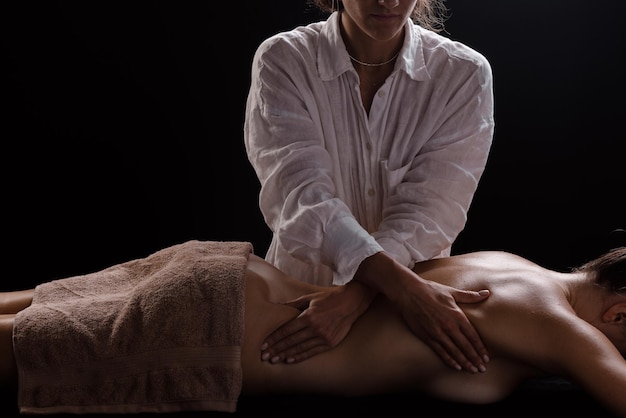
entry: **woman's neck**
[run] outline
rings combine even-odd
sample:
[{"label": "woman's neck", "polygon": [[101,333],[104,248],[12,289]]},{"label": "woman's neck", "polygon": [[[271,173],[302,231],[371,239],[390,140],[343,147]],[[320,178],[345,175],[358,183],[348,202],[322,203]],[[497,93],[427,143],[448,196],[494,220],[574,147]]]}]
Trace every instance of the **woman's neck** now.
[{"label": "woman's neck", "polygon": [[403,43],[404,37],[404,30],[400,31],[394,38],[387,40],[376,40],[366,34],[349,18],[342,13],[340,17],[340,22],[341,34],[348,54],[351,58],[354,64],[360,65],[366,67],[378,67],[393,63],[393,62],[398,55]]}]

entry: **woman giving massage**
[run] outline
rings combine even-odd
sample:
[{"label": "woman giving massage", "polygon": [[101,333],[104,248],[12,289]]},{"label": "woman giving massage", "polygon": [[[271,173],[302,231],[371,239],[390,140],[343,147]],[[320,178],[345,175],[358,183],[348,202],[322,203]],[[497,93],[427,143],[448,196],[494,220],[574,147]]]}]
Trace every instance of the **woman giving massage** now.
[{"label": "woman giving massage", "polygon": [[[221,379],[233,388],[233,401],[241,394],[311,393],[350,396],[415,391],[447,400],[472,403],[489,403],[502,400],[526,379],[545,376],[560,376],[577,384],[618,416],[626,416],[626,247],[617,248],[569,272],[564,273],[545,269],[521,257],[505,252],[478,252],[421,262],[413,269],[426,279],[463,289],[490,289],[491,295],[484,302],[460,305],[489,348],[492,358],[486,371],[473,373],[451,369],[407,328],[400,313],[382,296],[378,296],[364,315],[355,322],[345,340],[335,348],[302,362],[288,365],[261,361],[259,348],[264,338],[282,323],[298,315],[299,311],[281,303],[314,292],[330,292],[332,288],[315,286],[288,277],[244,247],[240,274],[243,324],[237,350],[234,380]],[[32,374],[46,375],[21,357],[20,329],[35,319],[28,311],[45,303],[45,289],[1,293],[1,370],[4,384],[11,387],[34,384]],[[44,393],[46,385],[62,384],[50,379],[40,379],[30,395],[20,393],[21,412],[108,411],[103,405],[120,394],[100,393],[97,407],[77,399],[70,407],[55,399],[38,399],[33,393]],[[172,254],[193,253],[191,257],[168,256],[167,262],[158,261],[158,270],[171,269],[177,257],[196,271],[204,265],[209,273],[213,270],[200,248],[207,245],[218,248],[229,243],[191,241],[165,249]],[[160,399],[149,399],[142,403],[134,401],[122,411],[167,411],[189,409],[235,409],[214,404],[189,403],[178,408],[162,407]],[[156,269],[152,256],[132,263],[141,263],[140,275]],[[67,384],[83,378],[79,367],[58,381]],[[233,312],[227,299],[221,296],[219,309]],[[85,291],[65,285],[64,280],[58,281],[74,295]],[[146,327],[162,325],[147,323],[148,312],[141,312]],[[44,342],[52,346],[64,343],[50,338]],[[74,365],[53,366],[53,370],[63,370]],[[66,311],[62,304],[48,311]],[[188,316],[197,315],[197,309],[187,309]],[[107,380],[106,373],[90,379]],[[127,271],[138,264],[127,264],[122,271]],[[57,326],[60,330],[68,325],[61,320]],[[121,372],[111,369],[118,379]]]}]

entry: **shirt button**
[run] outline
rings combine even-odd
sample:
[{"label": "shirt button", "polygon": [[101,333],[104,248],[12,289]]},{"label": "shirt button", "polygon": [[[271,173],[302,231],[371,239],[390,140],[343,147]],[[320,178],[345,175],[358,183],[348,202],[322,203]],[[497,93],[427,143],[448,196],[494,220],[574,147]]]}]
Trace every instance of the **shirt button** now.
[{"label": "shirt button", "polygon": [[381,89],[377,92],[377,95],[380,97],[385,97],[386,95],[386,91]]},{"label": "shirt button", "polygon": [[372,144],[369,142],[366,143],[366,148],[369,150],[373,149],[372,148]]},{"label": "shirt button", "polygon": [[375,190],[372,188],[371,187],[368,191],[368,195],[370,196],[374,196],[375,194]]}]

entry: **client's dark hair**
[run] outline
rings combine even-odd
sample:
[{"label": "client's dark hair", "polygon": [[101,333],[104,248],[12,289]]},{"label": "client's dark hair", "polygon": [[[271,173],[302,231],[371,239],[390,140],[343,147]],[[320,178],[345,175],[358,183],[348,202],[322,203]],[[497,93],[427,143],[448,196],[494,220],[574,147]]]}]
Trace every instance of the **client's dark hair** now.
[{"label": "client's dark hair", "polygon": [[574,269],[575,272],[585,272],[592,275],[596,283],[609,291],[620,293],[626,293],[626,247],[617,247],[590,261]]}]

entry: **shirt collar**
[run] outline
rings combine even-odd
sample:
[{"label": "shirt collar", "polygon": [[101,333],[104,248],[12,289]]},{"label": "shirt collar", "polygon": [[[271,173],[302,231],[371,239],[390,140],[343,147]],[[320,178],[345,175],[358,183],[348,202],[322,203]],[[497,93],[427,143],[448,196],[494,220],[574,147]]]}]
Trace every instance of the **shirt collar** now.
[{"label": "shirt collar", "polygon": [[[323,26],[320,33],[317,55],[317,65],[320,78],[325,81],[333,79],[347,71],[354,70],[346,49],[341,33],[339,21],[340,16],[338,12],[333,12]],[[423,45],[421,37],[421,28],[408,20],[405,26],[405,37],[403,45],[395,65],[395,69],[403,71],[411,78],[418,81],[429,79],[430,75],[426,67],[423,52]]]}]

